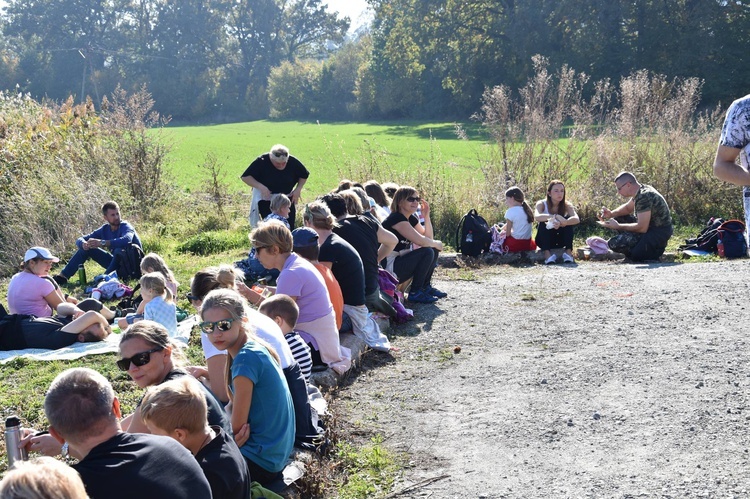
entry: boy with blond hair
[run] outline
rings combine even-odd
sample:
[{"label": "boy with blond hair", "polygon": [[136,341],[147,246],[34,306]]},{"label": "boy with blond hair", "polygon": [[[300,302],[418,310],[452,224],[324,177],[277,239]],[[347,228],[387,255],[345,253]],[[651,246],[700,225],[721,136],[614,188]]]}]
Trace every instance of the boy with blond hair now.
[{"label": "boy with blond hair", "polygon": [[245,460],[235,442],[221,427],[207,425],[207,406],[204,395],[197,381],[188,375],[162,383],[149,390],[144,397],[141,404],[141,416],[152,434],[171,437],[190,451],[196,458],[208,481],[214,498],[247,499],[250,495],[250,476]]}]

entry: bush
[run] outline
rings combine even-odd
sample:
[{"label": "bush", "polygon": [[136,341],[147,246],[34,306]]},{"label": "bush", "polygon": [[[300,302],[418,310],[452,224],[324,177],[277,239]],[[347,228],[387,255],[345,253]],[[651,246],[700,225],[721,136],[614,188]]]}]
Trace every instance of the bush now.
[{"label": "bush", "polygon": [[[7,275],[14,272],[27,248],[36,245],[46,246],[59,254],[73,248],[73,241],[102,223],[100,206],[109,199],[118,199],[126,214],[133,214],[133,207],[144,213],[163,205],[169,191],[162,170],[166,148],[158,139],[146,134],[146,128],[157,117],[149,114],[152,101],[144,90],[130,97],[120,91],[106,104],[107,110],[98,116],[91,100],[76,105],[71,97],[61,104],[36,102],[26,95],[0,92],[0,237],[0,273]],[[124,176],[129,182],[120,182]]]},{"label": "bush", "polygon": [[215,232],[206,232],[191,237],[177,247],[177,251],[184,253],[192,253],[196,255],[208,255],[234,249],[249,248],[249,244],[246,232],[238,231],[219,231]]}]

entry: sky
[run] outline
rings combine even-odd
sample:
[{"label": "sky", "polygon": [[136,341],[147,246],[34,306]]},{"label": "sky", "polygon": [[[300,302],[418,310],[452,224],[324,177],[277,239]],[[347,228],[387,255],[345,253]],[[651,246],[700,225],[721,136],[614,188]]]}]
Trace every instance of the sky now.
[{"label": "sky", "polygon": [[324,0],[324,3],[326,3],[331,11],[335,11],[339,12],[341,16],[348,16],[351,21],[351,31],[353,31],[362,24],[367,21],[367,17],[362,17],[362,15],[368,7],[366,0]]},{"label": "sky", "polygon": [[[351,31],[353,31],[368,20],[366,16],[364,18],[362,15],[368,7],[366,1],[366,0],[323,0],[329,6],[330,10],[339,12],[343,16],[348,16],[351,21]],[[6,0],[0,0],[0,10],[4,8],[6,4]]]}]

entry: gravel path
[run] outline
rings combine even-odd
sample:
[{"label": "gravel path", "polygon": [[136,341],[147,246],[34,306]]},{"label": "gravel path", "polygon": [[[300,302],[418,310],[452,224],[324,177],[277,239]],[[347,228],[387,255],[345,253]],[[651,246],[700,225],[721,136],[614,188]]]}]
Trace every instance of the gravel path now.
[{"label": "gravel path", "polygon": [[402,497],[750,497],[750,411],[748,401],[750,343],[747,332],[750,260],[726,262],[642,265],[588,262],[573,266],[501,266],[478,269],[441,269],[435,284],[451,295],[436,305],[415,305],[417,320],[393,330],[393,344],[402,350],[395,356],[371,352],[355,382],[341,388],[335,403],[355,435],[383,434],[388,448],[406,454],[409,463],[395,488],[396,492],[421,483]]}]

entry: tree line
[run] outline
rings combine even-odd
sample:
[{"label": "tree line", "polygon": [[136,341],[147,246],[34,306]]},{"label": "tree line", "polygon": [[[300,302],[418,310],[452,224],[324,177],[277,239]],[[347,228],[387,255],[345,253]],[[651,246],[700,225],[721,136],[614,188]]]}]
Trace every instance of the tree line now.
[{"label": "tree line", "polygon": [[95,103],[119,86],[131,92],[146,84],[160,113],[182,120],[246,120],[270,117],[312,119],[466,118],[480,108],[483,91],[499,84],[518,89],[533,72],[533,56],[540,54],[548,59],[552,69],[566,65],[587,76],[589,82],[617,81],[634,71],[643,69],[672,78],[696,77],[703,80],[703,104],[709,106],[745,95],[750,68],[745,62],[750,35],[750,2],[735,0],[461,0],[368,0],[375,14],[371,24],[355,35],[348,35],[349,19],[339,17],[318,0],[109,0],[10,0],[0,20],[0,88],[17,88],[37,98],[65,99],[68,95],[91,96]]}]

